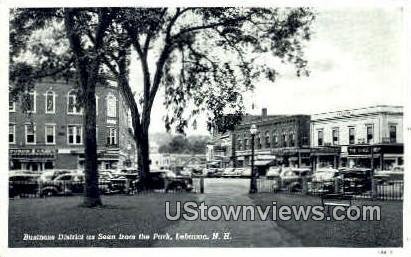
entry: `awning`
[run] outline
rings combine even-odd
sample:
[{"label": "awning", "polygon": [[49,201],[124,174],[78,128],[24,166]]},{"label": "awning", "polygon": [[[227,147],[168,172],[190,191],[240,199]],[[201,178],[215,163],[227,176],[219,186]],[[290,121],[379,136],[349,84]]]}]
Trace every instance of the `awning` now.
[{"label": "awning", "polygon": [[272,160],[256,160],[255,162],[254,160],[254,165],[257,166],[266,166],[272,163],[274,161]]}]

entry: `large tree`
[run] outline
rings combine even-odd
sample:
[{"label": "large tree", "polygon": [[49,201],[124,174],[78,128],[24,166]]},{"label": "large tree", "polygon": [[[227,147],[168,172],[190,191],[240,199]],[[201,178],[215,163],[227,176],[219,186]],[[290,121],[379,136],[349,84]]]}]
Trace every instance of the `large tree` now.
[{"label": "large tree", "polygon": [[[112,24],[113,11],[108,8],[89,9],[69,8],[61,8],[59,9],[17,9],[12,11],[10,25],[10,90],[14,99],[33,88],[38,80],[45,77],[66,75],[76,80],[78,87],[79,105],[84,109],[83,121],[85,137],[84,141],[85,157],[84,163],[85,181],[85,192],[84,205],[89,207],[98,206],[102,204],[99,192],[97,162],[96,125],[95,90],[97,82],[104,82],[104,78],[101,74],[101,68],[103,52],[103,47],[106,43],[107,28]],[[43,34],[52,31],[51,39],[52,43],[47,44],[43,40],[33,41],[33,34],[37,32]]]},{"label": "large tree", "polygon": [[[294,65],[298,76],[308,74],[307,63],[303,55],[303,42],[310,39],[310,26],[314,18],[313,10],[305,8],[163,8],[156,9],[124,8],[118,10],[117,21],[121,28],[122,33],[126,33],[127,43],[126,48],[130,43],[137,54],[136,62],[140,65],[143,78],[141,82],[143,90],[132,110],[135,135],[138,146],[140,167],[144,175],[149,173],[149,144],[148,137],[152,107],[160,89],[164,90],[164,104],[169,111],[165,116],[165,125],[168,130],[174,125],[177,131],[181,133],[191,123],[196,126],[196,116],[201,112],[207,112],[209,117],[208,128],[217,125],[217,130],[223,130],[228,126],[226,117],[241,117],[244,112],[243,93],[254,88],[254,83],[263,77],[274,82],[277,70],[269,56]],[[121,87],[128,88],[128,82]],[[124,78],[121,82],[126,82]]]}]

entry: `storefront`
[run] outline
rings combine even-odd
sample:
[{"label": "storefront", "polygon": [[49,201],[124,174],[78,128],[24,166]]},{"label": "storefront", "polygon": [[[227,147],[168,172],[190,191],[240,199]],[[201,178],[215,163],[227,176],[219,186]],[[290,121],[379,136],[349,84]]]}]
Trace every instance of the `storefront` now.
[{"label": "storefront", "polygon": [[18,170],[41,171],[49,169],[54,169],[56,157],[55,150],[37,149],[9,149],[9,170]]},{"label": "storefront", "polygon": [[329,167],[338,168],[340,165],[340,159],[341,147],[337,146],[323,146],[325,147],[320,147],[312,148],[311,150],[311,154],[312,166],[314,171],[320,168]]},{"label": "storefront", "polygon": [[348,153],[347,160],[347,167],[361,167],[370,168],[378,170],[389,170],[398,165],[403,165],[403,144],[376,144],[374,145],[363,145],[349,146],[347,149]]}]

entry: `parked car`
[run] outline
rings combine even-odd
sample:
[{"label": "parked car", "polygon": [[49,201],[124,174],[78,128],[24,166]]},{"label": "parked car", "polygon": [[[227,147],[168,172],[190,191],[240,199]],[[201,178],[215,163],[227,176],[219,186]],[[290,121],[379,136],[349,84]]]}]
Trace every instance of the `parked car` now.
[{"label": "parked car", "polygon": [[[241,169],[241,177],[245,177],[248,178],[252,176],[252,174],[251,167],[245,167]],[[256,175],[257,177],[257,174]]]},{"label": "parked car", "polygon": [[372,173],[371,169],[365,168],[343,168],[338,171],[342,177],[342,183],[341,188],[343,193],[348,194],[360,194],[371,190],[372,182]]},{"label": "parked car", "polygon": [[228,167],[230,168],[225,168],[222,174],[223,177],[240,177],[242,174],[242,170],[236,169],[237,168]]},{"label": "parked car", "polygon": [[9,176],[9,197],[22,196],[36,195],[38,193],[39,189],[39,174],[17,174]]},{"label": "parked car", "polygon": [[403,181],[404,179],[404,166],[396,166],[389,170],[375,171],[374,176],[375,180],[376,178],[379,184],[388,183],[396,181]]},{"label": "parked car", "polygon": [[286,190],[292,192],[301,192],[303,188],[304,179],[310,179],[311,173],[311,169],[309,168],[283,168],[278,176],[272,178],[276,180],[273,184],[273,189],[274,191],[281,190]]},{"label": "parked car", "polygon": [[277,167],[274,166],[270,167],[266,173],[266,178],[269,179],[273,179],[280,176],[281,171],[281,167]]},{"label": "parked car", "polygon": [[206,168],[206,173],[207,177],[221,177],[223,173],[223,170],[218,168],[208,168],[207,170]]},{"label": "parked car", "polygon": [[308,184],[308,192],[314,194],[334,193],[335,191],[335,180],[340,178],[339,177],[339,172],[337,169],[329,168],[321,168],[323,169],[319,169],[312,175],[311,180]]},{"label": "parked car", "polygon": [[[52,180],[48,181],[42,182],[40,186],[40,195],[43,196],[67,195],[70,195],[84,192],[84,188],[85,176],[80,173],[69,173],[63,174],[58,176]],[[102,180],[104,181],[99,181],[99,188],[102,193],[109,193],[110,189],[109,181]]]},{"label": "parked car", "polygon": [[58,169],[56,170],[49,170],[42,172],[39,178],[41,184],[42,183],[48,181],[50,181],[54,179],[60,175],[71,173],[74,173],[73,170]]},{"label": "parked car", "polygon": [[[151,170],[150,173],[151,183],[150,187],[153,189],[165,189],[166,191],[173,190],[184,190],[188,192],[193,190],[193,182],[191,177],[178,176],[170,170]],[[142,180],[136,181],[136,187],[137,191],[142,191],[145,187]]]},{"label": "parked car", "polygon": [[135,192],[137,190],[136,186],[139,179],[139,174],[137,173],[125,173],[125,174],[114,176],[110,178],[107,178],[109,186],[109,193],[126,193],[130,194]]}]

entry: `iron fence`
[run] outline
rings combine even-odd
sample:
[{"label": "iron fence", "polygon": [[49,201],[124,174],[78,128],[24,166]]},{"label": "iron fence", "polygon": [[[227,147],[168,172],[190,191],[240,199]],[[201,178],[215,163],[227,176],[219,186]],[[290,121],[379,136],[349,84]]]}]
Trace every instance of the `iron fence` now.
[{"label": "iron fence", "polygon": [[403,200],[404,188],[404,180],[382,181],[373,177],[370,181],[353,182],[353,181],[339,179],[318,181],[311,181],[310,179],[300,178],[281,179],[279,178],[267,178],[263,177],[257,179],[257,184],[258,192],[267,193],[305,194],[307,195],[320,196],[327,194],[351,195],[353,199],[367,199],[390,200]]}]

